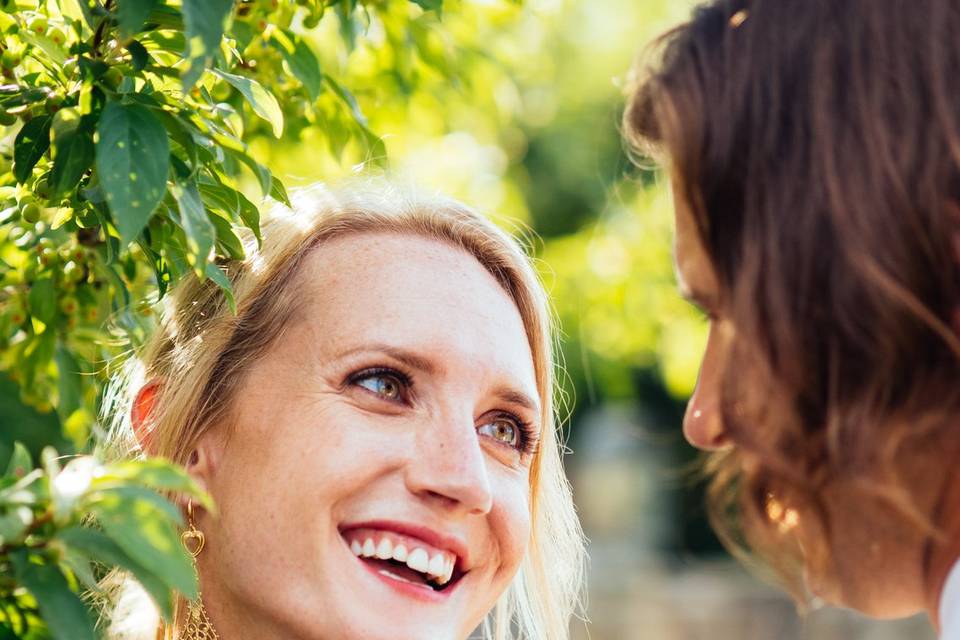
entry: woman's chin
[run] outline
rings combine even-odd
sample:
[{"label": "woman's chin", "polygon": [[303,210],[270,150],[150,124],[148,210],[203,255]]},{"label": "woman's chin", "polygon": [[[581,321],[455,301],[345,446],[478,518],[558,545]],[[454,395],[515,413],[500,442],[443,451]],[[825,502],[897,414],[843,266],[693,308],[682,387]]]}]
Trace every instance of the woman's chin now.
[{"label": "woman's chin", "polygon": [[826,576],[805,567],[804,578],[807,589],[816,599],[817,603],[854,610],[863,615],[882,620],[891,620],[909,617],[921,611],[921,607],[912,605],[907,593],[903,593],[889,580],[883,578],[860,576],[855,579],[842,580],[835,576]]}]

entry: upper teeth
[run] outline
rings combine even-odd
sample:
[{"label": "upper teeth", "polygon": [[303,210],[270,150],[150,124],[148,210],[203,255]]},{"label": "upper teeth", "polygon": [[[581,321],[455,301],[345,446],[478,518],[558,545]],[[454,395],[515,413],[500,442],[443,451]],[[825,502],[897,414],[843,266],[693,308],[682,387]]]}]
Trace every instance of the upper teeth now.
[{"label": "upper teeth", "polygon": [[417,546],[409,550],[403,542],[394,542],[384,535],[377,544],[372,537],[366,538],[362,543],[355,538],[350,545],[351,550],[357,557],[371,557],[379,559],[390,559],[405,563],[410,569],[425,574],[436,583],[442,585],[450,581],[455,566],[456,558],[452,553],[437,551],[433,553],[432,558],[426,549]]}]

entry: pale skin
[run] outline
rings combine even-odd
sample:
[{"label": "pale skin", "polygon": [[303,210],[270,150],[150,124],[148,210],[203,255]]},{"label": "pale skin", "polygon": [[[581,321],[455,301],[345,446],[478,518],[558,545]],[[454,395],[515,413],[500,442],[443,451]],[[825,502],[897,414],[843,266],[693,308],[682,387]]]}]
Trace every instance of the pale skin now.
[{"label": "pale skin", "polygon": [[[201,511],[196,524],[208,538],[198,561],[204,604],[221,639],[330,640],[356,638],[464,640],[507,588],[520,566],[530,534],[530,454],[523,430],[540,431],[540,405],[531,352],[518,310],[503,288],[471,255],[439,241],[411,236],[370,233],[338,238],[312,251],[298,279],[307,303],[263,359],[252,363],[236,400],[234,424],[222,424],[202,437],[187,469],[210,491],[219,508],[219,519]],[[350,543],[356,531],[396,537],[401,529],[407,541],[456,554],[462,577],[442,593],[399,580],[351,552]]]},{"label": "pale skin", "polygon": [[[911,503],[945,534],[937,539],[876,495],[875,488],[890,480],[877,472],[839,478],[828,483],[820,494],[831,528],[827,538],[829,554],[822,563],[808,557],[805,575],[809,589],[828,603],[853,608],[877,618],[897,618],[925,611],[939,629],[938,610],[940,595],[947,573],[960,556],[960,478],[947,441],[904,450],[896,472],[910,480]],[[738,446],[725,427],[721,412],[721,383],[735,330],[724,311],[720,285],[707,252],[698,236],[692,211],[675,185],[675,254],[677,278],[682,293],[710,317],[710,332],[696,388],[688,403],[683,426],[684,436],[694,446],[708,452]],[[821,535],[801,511],[795,533],[801,545]]]}]

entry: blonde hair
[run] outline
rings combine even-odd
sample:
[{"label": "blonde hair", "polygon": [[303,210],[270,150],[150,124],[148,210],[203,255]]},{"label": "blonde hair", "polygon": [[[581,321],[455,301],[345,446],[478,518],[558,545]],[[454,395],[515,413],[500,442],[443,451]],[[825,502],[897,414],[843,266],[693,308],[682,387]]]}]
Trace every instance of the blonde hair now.
[{"label": "blonde hair", "polygon": [[513,238],[464,205],[448,199],[417,195],[384,181],[371,182],[335,192],[318,185],[294,194],[292,210],[278,204],[269,212],[262,227],[262,245],[251,235],[245,238],[246,259],[221,263],[233,285],[236,313],[222,290],[209,279],[186,278],[167,296],[158,329],[143,348],[141,357],[131,359],[108,393],[105,404],[113,421],[107,444],[114,457],[141,456],[129,418],[134,397],[145,381],[161,380],[155,409],[149,417],[150,453],[184,464],[197,439],[210,427],[227,416],[246,369],[275,342],[301,299],[294,283],[301,264],[313,248],[333,238],[352,234],[380,232],[405,234],[439,240],[472,254],[509,294],[520,312],[533,357],[538,391],[543,401],[541,441],[530,470],[532,532],[528,552],[516,577],[483,623],[484,639],[503,640],[510,637],[561,640],[568,637],[568,620],[578,607],[583,577],[584,541],[562,466],[562,449],[553,408],[555,388],[552,326],[547,297],[528,257]]}]

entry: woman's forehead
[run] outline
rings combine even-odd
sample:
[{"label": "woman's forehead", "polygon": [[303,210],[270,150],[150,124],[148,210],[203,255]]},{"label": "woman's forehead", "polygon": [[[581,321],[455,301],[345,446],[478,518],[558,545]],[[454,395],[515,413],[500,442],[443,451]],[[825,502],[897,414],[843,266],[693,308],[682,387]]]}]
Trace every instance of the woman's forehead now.
[{"label": "woman's forehead", "polygon": [[515,303],[495,278],[470,254],[443,241],[410,235],[362,233],[339,238],[317,247],[306,260],[299,283],[301,299],[299,325],[331,354],[382,345],[431,358],[438,369],[469,365],[509,373],[536,388],[533,372],[533,357],[522,318]]}]

